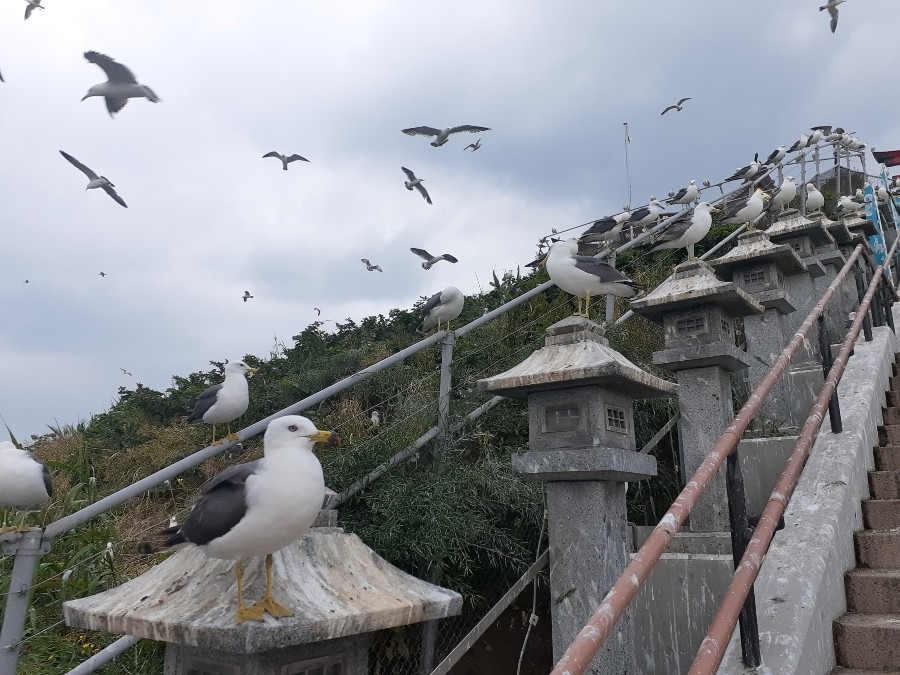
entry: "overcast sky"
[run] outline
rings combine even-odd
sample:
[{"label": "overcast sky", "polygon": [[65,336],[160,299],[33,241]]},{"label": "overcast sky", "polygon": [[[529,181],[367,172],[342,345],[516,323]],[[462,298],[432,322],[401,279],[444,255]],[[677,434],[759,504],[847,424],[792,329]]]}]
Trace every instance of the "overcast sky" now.
[{"label": "overcast sky", "polygon": [[[268,354],[276,339],[286,343],[317,317],[340,320],[387,312],[452,284],[471,294],[497,273],[531,261],[540,235],[617,212],[627,200],[622,122],[630,122],[632,203],[641,204],[693,180],[717,180],[818,124],[841,125],[880,149],[900,148],[897,85],[899,6],[897,0],[851,0],[842,6],[836,35],[815,0],[632,2],[501,0],[313,2],[309,0],[52,0],[23,22],[24,1],[3,0],[0,9],[0,135],[0,413],[19,438],[46,431],[47,423],[74,424],[110,407],[120,386],[170,387],[172,376],[208,368],[208,361]],[[79,100],[104,74],[81,56],[87,49],[103,52],[127,66],[162,99],[158,104],[135,98],[112,120],[100,99]],[[455,135],[443,148],[399,132],[408,126],[490,126],[489,133]],[[86,178],[59,155],[62,149],[113,181],[130,208],[123,209],[98,189],[85,193]],[[455,254],[460,262],[423,271],[409,246]],[[402,164],[424,179],[434,204],[403,188]],[[271,149],[308,158],[284,172],[276,159],[261,159]],[[659,117],[666,104],[691,96],[683,111]],[[366,272],[361,256],[381,265],[385,273]],[[483,147],[473,154],[462,149],[480,136]]]}]

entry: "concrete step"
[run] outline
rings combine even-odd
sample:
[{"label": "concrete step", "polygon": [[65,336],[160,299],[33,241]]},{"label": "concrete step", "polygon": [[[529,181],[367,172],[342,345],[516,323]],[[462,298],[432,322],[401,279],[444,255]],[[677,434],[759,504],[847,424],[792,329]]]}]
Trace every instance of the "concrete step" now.
[{"label": "concrete step", "polygon": [[883,423],[886,425],[900,425],[900,409],[893,406],[883,407]]},{"label": "concrete step", "polygon": [[877,530],[888,530],[900,528],[900,499],[871,499],[862,501],[862,510],[864,526],[868,529]]},{"label": "concrete step", "polygon": [[900,615],[846,614],[834,622],[833,626],[836,655],[838,664],[850,668],[877,669],[886,670],[895,669],[900,662]]},{"label": "concrete step", "polygon": [[855,550],[857,562],[859,567],[879,569],[900,569],[900,530],[861,530],[854,533]]},{"label": "concrete step", "polygon": [[889,388],[892,391],[900,391],[900,375],[892,375],[889,380],[890,384]]},{"label": "concrete step", "polygon": [[900,614],[900,569],[858,569],[851,570],[845,574],[845,583],[848,611],[869,614]]},{"label": "concrete step", "polygon": [[900,499],[900,472],[896,471],[870,471],[868,474],[870,493],[873,499],[884,500],[893,500]]},{"label": "concrete step", "polygon": [[882,670],[860,669],[850,669],[838,667],[830,671],[830,675],[900,675],[900,670],[894,670],[888,671]]},{"label": "concrete step", "polygon": [[881,471],[900,471],[900,446],[888,445],[883,445],[883,447],[878,447],[874,449],[875,469]]},{"label": "concrete step", "polygon": [[879,446],[900,446],[900,425],[892,424],[885,424],[878,427],[879,441]]},{"label": "concrete step", "polygon": [[900,395],[896,394],[891,391],[886,391],[886,401],[885,405],[888,407],[892,407],[900,405]]}]

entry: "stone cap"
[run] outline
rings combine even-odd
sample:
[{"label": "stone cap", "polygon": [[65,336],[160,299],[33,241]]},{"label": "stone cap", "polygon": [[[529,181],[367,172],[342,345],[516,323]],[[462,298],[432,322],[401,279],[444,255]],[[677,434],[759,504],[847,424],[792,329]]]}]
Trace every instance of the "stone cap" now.
[{"label": "stone cap", "polygon": [[866,236],[872,236],[878,234],[878,229],[874,222],[866,218],[862,218],[855,214],[842,218],[842,220],[850,232],[861,231]]},{"label": "stone cap", "polygon": [[763,307],[747,293],[732,282],[725,282],[716,277],[712,267],[706,262],[699,260],[689,260],[677,266],[672,277],[643,298],[630,302],[632,309],[637,313],[657,322],[661,322],[664,315],[672,312],[710,304],[718,305],[732,317],[738,317],[763,313]]},{"label": "stone cap", "polygon": [[721,342],[716,342],[683,347],[672,347],[658,351],[653,354],[653,363],[672,372],[689,369],[716,366],[730,372],[734,372],[747,368],[751,362],[750,356],[735,345]]},{"label": "stone cap", "polygon": [[[237,591],[234,561],[208,558],[196,547],[185,548],[142,575],[107,592],[63,603],[65,621],[70,626],[235,653],[256,653],[458,615],[463,604],[460,594],[414,578],[386,562],[354,535],[337,528],[317,528],[296,543],[274,554],[273,593],[276,600],[296,613],[293,617],[277,620],[266,614],[263,622],[235,623]],[[245,560],[244,593],[249,605],[261,598],[266,587],[263,557]]]},{"label": "stone cap", "polygon": [[723,276],[731,276],[735,270],[763,263],[774,263],[779,271],[786,275],[798,274],[806,271],[806,265],[797,253],[789,246],[785,244],[776,244],[771,241],[764,231],[755,230],[741,233],[738,238],[738,244],[729,252],[717,259],[710,261],[711,265],[717,273]]},{"label": "stone cap", "polygon": [[547,335],[545,346],[534,352],[521,363],[502,373],[478,381],[479,389],[512,398],[525,399],[532,392],[592,385],[611,388],[637,399],[674,396],[678,386],[645,372],[607,344],[600,335],[602,328],[590,320],[580,317],[568,317],[546,329]]},{"label": "stone cap", "polygon": [[633,482],[657,476],[657,461],[653,456],[623,449],[603,447],[590,447],[555,450],[532,451],[512,455],[511,461],[513,471],[524,478],[532,480],[549,481],[572,481],[599,480],[623,482]]},{"label": "stone cap", "polygon": [[782,314],[788,314],[797,310],[793,299],[784,288],[756,292],[751,295],[766,309],[774,309]]},{"label": "stone cap", "polygon": [[823,220],[824,216],[816,215],[812,217],[806,217],[794,210],[785,212],[787,217],[780,219],[765,231],[771,240],[776,243],[798,236],[809,236],[814,246],[835,245],[835,241],[826,229]]},{"label": "stone cap", "polygon": [[838,244],[848,243],[852,240],[852,236],[845,222],[841,219],[834,221],[828,220],[826,219],[825,224],[828,231]]}]

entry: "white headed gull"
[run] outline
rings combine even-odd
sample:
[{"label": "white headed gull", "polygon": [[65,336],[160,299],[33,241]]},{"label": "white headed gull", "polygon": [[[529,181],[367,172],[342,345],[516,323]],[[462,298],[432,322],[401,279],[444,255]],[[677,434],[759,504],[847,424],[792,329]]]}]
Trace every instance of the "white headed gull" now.
[{"label": "white headed gull", "polygon": [[490,128],[470,125],[463,125],[459,126],[439,129],[427,126],[423,126],[403,129],[402,133],[412,136],[436,136],[435,140],[430,143],[434,147],[439,147],[445,144],[448,140],[450,135],[456,133],[465,132],[476,133],[490,130]]}]

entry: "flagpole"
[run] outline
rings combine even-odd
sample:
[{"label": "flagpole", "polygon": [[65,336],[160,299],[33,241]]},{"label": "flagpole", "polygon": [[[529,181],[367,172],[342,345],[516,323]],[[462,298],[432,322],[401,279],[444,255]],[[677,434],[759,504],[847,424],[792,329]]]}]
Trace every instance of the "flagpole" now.
[{"label": "flagpole", "polygon": [[623,123],[625,135],[625,162],[628,198],[628,207],[630,211],[632,203],[632,189],[630,177],[629,151],[631,140],[628,131],[628,122]]}]

